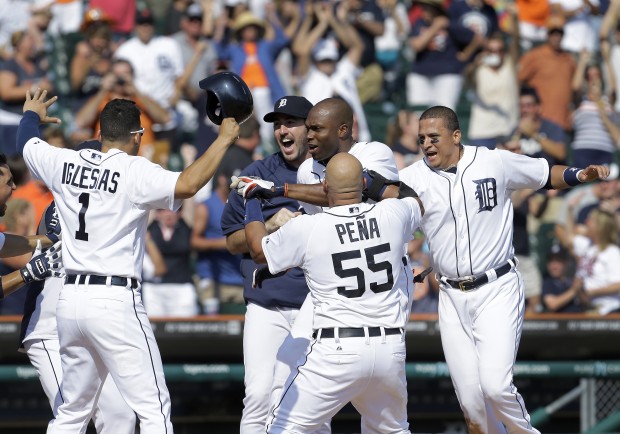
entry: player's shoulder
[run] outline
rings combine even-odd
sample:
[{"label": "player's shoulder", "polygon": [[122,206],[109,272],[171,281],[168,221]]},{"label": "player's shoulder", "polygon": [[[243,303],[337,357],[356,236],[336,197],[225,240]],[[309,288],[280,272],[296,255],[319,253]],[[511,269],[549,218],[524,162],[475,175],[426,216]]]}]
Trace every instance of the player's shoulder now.
[{"label": "player's shoulder", "polygon": [[390,147],[383,143],[378,141],[370,141],[368,142],[356,142],[353,146],[350,151],[351,154],[356,156],[359,155],[366,155],[370,153],[380,155],[394,155]]},{"label": "player's shoulder", "polygon": [[241,170],[241,174],[247,176],[257,176],[261,177],[268,176],[280,167],[284,165],[283,164],[277,154],[273,154],[263,159],[254,161],[247,166]]}]

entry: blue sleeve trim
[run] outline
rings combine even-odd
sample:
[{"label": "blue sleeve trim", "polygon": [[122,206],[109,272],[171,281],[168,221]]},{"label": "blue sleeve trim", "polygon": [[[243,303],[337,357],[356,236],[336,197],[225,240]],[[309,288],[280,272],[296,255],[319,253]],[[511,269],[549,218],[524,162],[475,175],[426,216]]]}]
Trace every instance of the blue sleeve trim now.
[{"label": "blue sleeve trim", "polygon": [[18,127],[17,134],[17,152],[22,155],[26,143],[31,139],[39,136],[39,128],[40,118],[37,113],[29,110],[25,112],[22,118]]}]

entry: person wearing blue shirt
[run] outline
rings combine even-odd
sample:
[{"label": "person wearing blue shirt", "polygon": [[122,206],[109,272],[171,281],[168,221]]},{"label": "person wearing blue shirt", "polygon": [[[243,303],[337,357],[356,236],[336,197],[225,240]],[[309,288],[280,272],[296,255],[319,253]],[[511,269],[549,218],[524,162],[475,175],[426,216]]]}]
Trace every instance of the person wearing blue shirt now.
[{"label": "person wearing blue shirt", "polygon": [[[221,220],[222,231],[226,237],[228,250],[234,254],[242,253],[241,272],[244,278],[244,296],[247,306],[244,330],[243,345],[245,372],[245,397],[240,429],[241,434],[264,433],[273,390],[282,387],[290,370],[286,367],[293,364],[295,351],[281,352],[280,348],[286,339],[290,337],[292,326],[308,291],[303,271],[298,268],[292,269],[283,275],[265,281],[260,291],[252,288],[253,273],[259,266],[251,259],[245,238],[244,225],[245,208],[243,199],[233,190],[229,195]],[[263,121],[273,124],[274,135],[280,151],[264,159],[252,163],[241,172],[245,176],[256,176],[279,185],[297,183],[297,169],[308,156],[305,121],[312,105],[306,98],[297,96],[284,96],[275,102],[274,111],[265,115]],[[295,200],[282,196],[263,201],[262,211],[270,234],[296,215],[300,204]],[[309,341],[309,337],[294,339],[304,349]]]}]

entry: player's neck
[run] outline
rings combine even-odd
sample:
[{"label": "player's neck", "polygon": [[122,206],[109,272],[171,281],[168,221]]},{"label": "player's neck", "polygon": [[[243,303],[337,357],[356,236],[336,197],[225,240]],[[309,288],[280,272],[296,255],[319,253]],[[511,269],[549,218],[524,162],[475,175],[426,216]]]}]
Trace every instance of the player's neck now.
[{"label": "player's neck", "polygon": [[338,192],[332,194],[328,193],[328,201],[329,207],[341,206],[345,205],[358,204],[362,202],[362,197],[360,191],[353,191],[349,192]]},{"label": "player's neck", "polygon": [[456,167],[457,167],[458,163],[462,157],[464,151],[462,143],[460,146],[459,144],[459,150],[458,152],[456,161],[451,162],[445,167],[440,168],[440,170],[445,171],[455,171]]}]

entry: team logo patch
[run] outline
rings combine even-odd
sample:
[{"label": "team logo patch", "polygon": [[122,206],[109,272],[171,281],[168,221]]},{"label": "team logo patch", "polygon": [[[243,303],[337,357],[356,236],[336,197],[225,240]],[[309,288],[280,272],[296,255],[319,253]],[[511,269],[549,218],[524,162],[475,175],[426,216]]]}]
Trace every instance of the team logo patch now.
[{"label": "team logo patch", "polygon": [[479,203],[478,213],[485,211],[490,211],[497,206],[497,197],[496,182],[495,178],[483,178],[485,179],[476,180],[472,181],[476,184],[476,189],[475,196]]},{"label": "team logo patch", "polygon": [[359,213],[359,207],[355,206],[354,207],[350,207],[349,209],[349,213],[352,214]]},{"label": "team logo patch", "polygon": [[280,108],[286,106],[287,102],[287,99],[286,98],[282,98],[279,102],[278,108]]},{"label": "team logo patch", "polygon": [[91,159],[96,160],[101,160],[102,156],[96,153],[91,153]]}]

